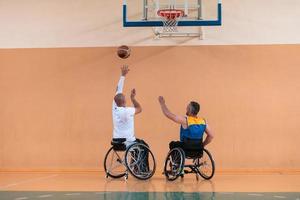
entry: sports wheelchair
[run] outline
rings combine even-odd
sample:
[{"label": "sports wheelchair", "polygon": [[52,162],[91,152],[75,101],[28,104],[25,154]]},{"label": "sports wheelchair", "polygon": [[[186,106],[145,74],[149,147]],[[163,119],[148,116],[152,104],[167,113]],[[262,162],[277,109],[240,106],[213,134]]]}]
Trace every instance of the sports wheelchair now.
[{"label": "sports wheelchair", "polygon": [[[164,167],[164,173],[168,181],[172,181],[176,180],[180,176],[182,179],[184,176],[184,174],[195,173],[197,181],[199,180],[199,174],[203,178],[207,180],[211,179],[213,177],[215,170],[215,164],[213,159],[210,153],[207,149],[203,148],[202,140],[194,141],[190,140],[188,141],[184,141],[182,147],[177,147],[172,149],[168,152]],[[186,159],[192,160],[192,164],[185,164]]]},{"label": "sports wheelchair", "polygon": [[104,161],[104,167],[106,174],[106,178],[110,177],[114,178],[118,178],[125,177],[126,181],[128,178],[128,172],[138,179],[142,180],[146,180],[150,178],[154,175],[156,167],[156,163],[153,154],[150,150],[149,147],[144,144],[140,143],[134,143],[127,147],[124,143],[127,140],[124,138],[114,138],[111,143],[112,147],[107,151]]}]

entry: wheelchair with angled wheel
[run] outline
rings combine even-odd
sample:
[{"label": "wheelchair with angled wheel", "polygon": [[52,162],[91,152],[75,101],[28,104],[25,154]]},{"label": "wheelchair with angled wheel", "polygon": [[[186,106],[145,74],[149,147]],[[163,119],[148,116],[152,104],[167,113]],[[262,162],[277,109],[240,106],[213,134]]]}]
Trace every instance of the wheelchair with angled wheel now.
[{"label": "wheelchair with angled wheel", "polygon": [[[202,140],[188,140],[183,142],[182,146],[173,148],[168,152],[164,167],[164,173],[168,181],[174,181],[179,177],[183,178],[185,174],[194,173],[198,182],[200,176],[207,180],[211,179],[214,175],[215,169],[215,164],[211,154],[207,149],[203,148]],[[186,160],[192,161],[192,164],[185,164]]]},{"label": "wheelchair with angled wheel", "polygon": [[104,161],[104,167],[106,174],[106,178],[110,177],[113,178],[118,178],[125,177],[126,181],[128,178],[128,172],[136,178],[142,180],[146,180],[150,178],[154,175],[156,167],[156,163],[153,154],[150,150],[148,146],[142,143],[136,142],[126,147],[125,143],[126,139],[124,138],[114,138],[111,143],[111,147],[106,154]]}]

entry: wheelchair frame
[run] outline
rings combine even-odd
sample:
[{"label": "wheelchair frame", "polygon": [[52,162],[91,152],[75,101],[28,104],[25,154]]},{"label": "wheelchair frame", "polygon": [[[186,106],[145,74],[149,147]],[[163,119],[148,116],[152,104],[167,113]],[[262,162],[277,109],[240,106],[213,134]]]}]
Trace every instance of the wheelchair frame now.
[{"label": "wheelchair frame", "polygon": [[[211,154],[208,150],[203,148],[203,151],[201,156],[186,156],[185,152],[182,148],[178,147],[170,150],[165,161],[164,169],[164,173],[167,179],[167,180],[172,181],[176,180],[179,176],[182,178],[184,177],[184,174],[195,173],[197,181],[199,180],[199,175],[203,178],[207,180],[211,179],[214,175],[215,169],[215,164]],[[211,165],[211,173],[209,174],[205,174],[201,169],[202,166],[207,165],[207,161],[200,162],[201,158],[203,158],[204,154],[206,154],[208,158]],[[187,159],[193,159],[193,164],[191,164],[185,165],[185,160]],[[180,159],[178,159],[178,156],[180,156]],[[172,169],[168,169],[169,166]],[[190,170],[188,170],[184,168],[188,168]],[[173,160],[173,164],[172,162],[171,160]]]},{"label": "wheelchair frame", "polygon": [[[126,140],[119,140],[119,142],[111,142],[112,146],[106,154],[104,161],[104,167],[106,174],[106,178],[110,177],[113,178],[119,178],[124,177],[127,181],[129,173],[136,178],[141,180],[145,180],[149,179],[154,175],[156,168],[156,164],[154,156],[150,149],[145,145],[141,143],[134,143],[127,147],[123,142]],[[112,152],[112,156],[117,155],[117,160],[113,161],[113,156],[110,164],[115,164],[111,162],[115,162],[120,166],[125,168],[124,170],[116,174],[107,165],[108,158]],[[146,155],[145,150],[148,154],[148,159],[152,159],[154,166],[146,166],[143,162],[146,158],[147,153]],[[125,153],[123,159],[120,155],[120,151],[121,152]],[[149,168],[147,173],[147,167]]]}]

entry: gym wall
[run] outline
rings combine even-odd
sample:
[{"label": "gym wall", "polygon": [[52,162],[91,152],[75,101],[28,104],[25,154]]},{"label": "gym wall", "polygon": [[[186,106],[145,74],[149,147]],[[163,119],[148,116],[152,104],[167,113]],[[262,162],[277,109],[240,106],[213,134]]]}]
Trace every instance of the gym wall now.
[{"label": "gym wall", "polygon": [[156,158],[158,170],[162,170],[164,160],[168,150],[168,142],[179,139],[179,126],[165,118],[161,112],[157,99],[158,95],[163,95],[169,108],[177,114],[184,114],[187,103],[192,99],[201,103],[200,115],[206,118],[216,137],[207,148],[212,152],[218,171],[296,171],[300,169],[300,154],[298,148],[300,137],[299,133],[300,103],[300,68],[299,45],[243,45],[217,46],[143,47],[133,47],[131,57],[126,61],[116,58],[116,47],[80,48],[7,49],[0,49],[0,171],[57,171],[74,171],[103,170],[102,162],[109,147],[112,134],[111,106],[117,82],[120,74],[119,67],[123,64],[129,64],[131,70],[126,79],[125,86],[125,94],[129,97],[130,88],[136,88],[138,100],[143,108],[143,112],[136,117],[136,135],[148,142]]}]

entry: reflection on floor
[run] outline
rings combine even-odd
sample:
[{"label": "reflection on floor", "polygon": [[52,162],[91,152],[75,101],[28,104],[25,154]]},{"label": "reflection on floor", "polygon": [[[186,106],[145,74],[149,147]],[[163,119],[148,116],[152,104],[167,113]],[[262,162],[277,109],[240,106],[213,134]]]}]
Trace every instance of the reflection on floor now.
[{"label": "reflection on floor", "polygon": [[222,175],[218,174],[210,181],[201,180],[197,181],[194,175],[188,175],[173,182],[166,181],[163,175],[156,174],[151,180],[145,181],[138,180],[130,176],[128,180],[120,179],[106,179],[104,173],[0,173],[0,200],[49,199],[49,200],[72,199],[86,199],[90,200],[109,199],[116,199],[120,200],[127,199],[190,199],[213,200],[254,199],[252,200],[261,199],[265,200],[272,199],[285,199],[300,200],[300,174],[288,175],[282,175],[278,174],[268,175]]},{"label": "reflection on floor", "polygon": [[158,173],[148,181],[140,181],[131,176],[130,176],[126,183],[123,178],[119,179],[106,179],[104,173],[89,173],[0,173],[0,191],[93,191],[91,192],[98,191],[140,192],[300,192],[300,174],[294,175],[282,175],[278,174],[268,175],[226,175],[216,174],[211,181],[200,180],[196,181],[195,175],[186,175],[183,179],[179,179],[173,182],[166,181],[165,177]]},{"label": "reflection on floor", "polygon": [[11,192],[0,192],[0,200],[10,200],[41,199],[54,200],[75,199],[97,200],[101,199],[106,200],[116,199],[120,200],[127,199],[133,199],[153,200],[157,199],[161,200],[168,199],[176,200],[185,199],[211,200],[230,200],[234,199],[243,200],[253,200],[262,199],[266,200],[270,199],[279,199],[300,200],[300,193],[230,193],[198,192],[187,193],[181,192],[48,192]]}]

